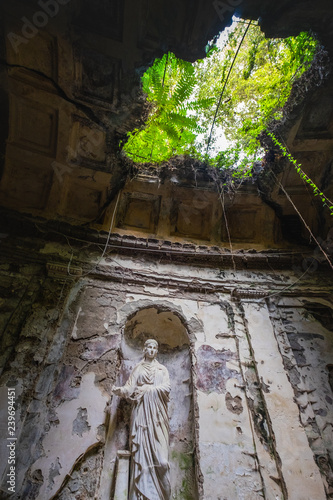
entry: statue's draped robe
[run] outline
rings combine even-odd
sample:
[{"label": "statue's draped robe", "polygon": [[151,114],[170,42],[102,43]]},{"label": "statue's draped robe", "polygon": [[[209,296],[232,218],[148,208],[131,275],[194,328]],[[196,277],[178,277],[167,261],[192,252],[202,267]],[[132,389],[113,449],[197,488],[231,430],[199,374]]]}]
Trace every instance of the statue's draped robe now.
[{"label": "statue's draped robe", "polygon": [[128,381],[122,389],[123,395],[134,402],[131,423],[131,472],[129,500],[170,500],[170,478],[168,458],[169,436],[169,429],[168,406],[170,387],[168,370],[155,359],[150,363],[143,360],[134,369]]}]

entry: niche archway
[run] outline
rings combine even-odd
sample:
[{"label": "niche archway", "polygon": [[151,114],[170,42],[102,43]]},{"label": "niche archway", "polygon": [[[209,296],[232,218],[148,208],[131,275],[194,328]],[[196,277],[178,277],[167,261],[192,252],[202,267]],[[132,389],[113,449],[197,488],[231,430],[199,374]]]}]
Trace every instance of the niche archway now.
[{"label": "niche archway", "polygon": [[127,321],[124,330],[124,335],[123,339],[126,344],[137,347],[142,345],[149,338],[156,338],[160,345],[160,351],[171,350],[181,348],[190,344],[188,333],[180,316],[173,311],[166,307],[157,306],[146,307],[139,310],[130,316]]}]

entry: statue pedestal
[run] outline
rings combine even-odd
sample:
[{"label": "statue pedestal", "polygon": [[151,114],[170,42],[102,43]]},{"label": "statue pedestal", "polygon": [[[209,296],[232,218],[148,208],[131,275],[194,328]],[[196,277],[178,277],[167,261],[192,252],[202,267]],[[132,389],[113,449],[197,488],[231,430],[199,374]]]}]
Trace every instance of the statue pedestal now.
[{"label": "statue pedestal", "polygon": [[115,489],[114,500],[128,500],[129,482],[129,463],[131,455],[130,451],[124,450],[119,450],[117,453],[117,457],[118,461],[117,466],[116,480]]}]

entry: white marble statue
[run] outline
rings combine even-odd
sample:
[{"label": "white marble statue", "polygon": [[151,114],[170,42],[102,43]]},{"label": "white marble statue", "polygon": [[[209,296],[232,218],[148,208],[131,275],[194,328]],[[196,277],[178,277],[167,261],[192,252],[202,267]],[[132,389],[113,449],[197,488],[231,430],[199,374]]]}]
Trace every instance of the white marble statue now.
[{"label": "white marble statue", "polygon": [[170,468],[168,460],[169,436],[169,428],[168,405],[170,389],[169,375],[167,369],[155,359],[159,350],[157,340],[149,339],[144,343],[144,358],[133,370],[126,384],[122,387],[113,387],[113,393],[121,397],[125,397],[133,402],[130,442],[131,450],[130,485],[129,500],[170,500]]}]

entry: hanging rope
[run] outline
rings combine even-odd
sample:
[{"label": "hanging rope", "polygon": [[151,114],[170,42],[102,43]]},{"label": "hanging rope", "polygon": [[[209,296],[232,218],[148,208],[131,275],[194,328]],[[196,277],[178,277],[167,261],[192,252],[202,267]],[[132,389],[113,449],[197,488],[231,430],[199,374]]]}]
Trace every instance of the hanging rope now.
[{"label": "hanging rope", "polygon": [[314,235],[309,226],[306,222],[302,215],[283,186],[282,184],[277,178],[273,170],[270,170],[270,172],[273,176],[280,189],[281,189],[295,210],[305,226],[313,240],[315,241],[318,247],[324,256],[332,270],[333,270],[333,265],[328,255],[320,244],[320,243]]},{"label": "hanging rope", "polygon": [[[164,88],[166,73],[168,63],[169,53],[168,51],[166,58],[165,66],[164,71],[162,82],[162,88]],[[154,132],[154,136],[153,139],[151,152],[150,157],[150,162],[152,162],[154,148],[155,146],[155,142],[156,132]]]},{"label": "hanging rope", "polygon": [[213,130],[215,123],[217,115],[222,99],[227,83],[238,54],[241,46],[243,42],[251,24],[251,20],[247,25],[247,26],[240,42],[237,49],[235,54],[226,79],[218,102],[213,121],[207,145],[206,154],[208,154],[210,144]]}]

